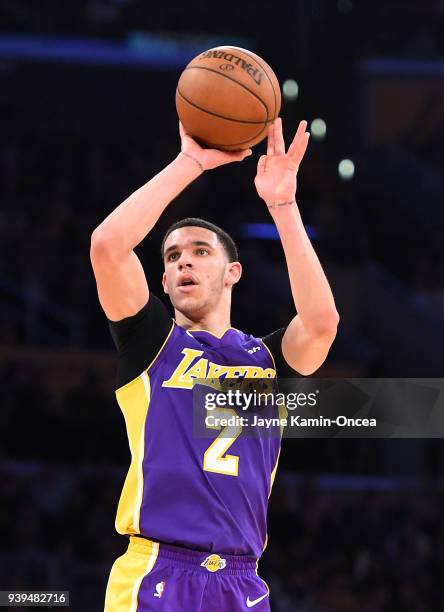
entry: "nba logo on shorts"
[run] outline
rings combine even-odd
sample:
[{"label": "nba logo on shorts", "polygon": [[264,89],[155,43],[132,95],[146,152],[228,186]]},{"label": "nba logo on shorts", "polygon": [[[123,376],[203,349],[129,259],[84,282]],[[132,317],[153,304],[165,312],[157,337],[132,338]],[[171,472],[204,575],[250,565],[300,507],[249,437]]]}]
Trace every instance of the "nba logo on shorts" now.
[{"label": "nba logo on shorts", "polygon": [[165,589],[166,583],[165,581],[160,581],[162,582],[157,583],[155,589],[156,589],[156,593],[154,593],[154,596],[160,598],[162,597]]}]

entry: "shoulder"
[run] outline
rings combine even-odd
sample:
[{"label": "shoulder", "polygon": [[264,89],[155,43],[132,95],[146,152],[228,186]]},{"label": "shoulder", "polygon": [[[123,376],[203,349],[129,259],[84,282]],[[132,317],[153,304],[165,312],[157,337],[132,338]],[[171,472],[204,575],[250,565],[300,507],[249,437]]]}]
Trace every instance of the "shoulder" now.
[{"label": "shoulder", "polygon": [[123,386],[141,374],[152,362],[163,348],[174,327],[174,322],[164,304],[155,294],[150,293],[149,299],[146,305],[136,314],[118,321],[108,320],[110,331],[118,352],[118,364],[117,387]]},{"label": "shoulder", "polygon": [[140,333],[147,331],[151,334],[156,331],[156,326],[159,325],[162,329],[172,325],[172,319],[163,303],[154,294],[150,293],[148,301],[139,312],[132,316],[117,321],[107,320],[113,340],[118,350],[122,350],[136,339]]}]

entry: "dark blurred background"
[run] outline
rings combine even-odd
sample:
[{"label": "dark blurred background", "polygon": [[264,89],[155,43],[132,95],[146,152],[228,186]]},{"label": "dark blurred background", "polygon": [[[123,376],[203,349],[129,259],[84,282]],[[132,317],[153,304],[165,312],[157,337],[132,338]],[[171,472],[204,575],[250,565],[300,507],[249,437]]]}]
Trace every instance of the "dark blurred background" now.
[{"label": "dark blurred background", "polygon": [[[114,517],[129,458],[124,422],[114,397],[115,353],[98,301],[89,260],[90,233],[110,211],[175,157],[180,149],[173,93],[181,70],[198,52],[223,43],[241,46],[260,54],[275,70],[284,92],[282,113],[287,138],[291,137],[300,119],[307,118],[312,136],[299,176],[298,204],[333,290],[341,319],[336,341],[319,375],[337,377],[441,377],[443,368],[444,316],[444,155],[444,1],[302,0],[221,4],[195,1],[150,3],[137,0],[3,0],[0,4],[0,377],[2,392],[0,431],[0,589],[70,589],[72,610],[87,612],[102,609],[107,578],[114,559],[125,550],[126,540],[114,532]],[[270,507],[269,542],[260,571],[271,587],[274,612],[440,612],[444,610],[443,446],[440,440],[304,440],[286,439]],[[268,214],[253,185],[256,162],[265,145],[257,145],[250,160],[203,175],[170,206],[139,250],[152,290],[161,296],[160,240],[167,226],[185,216],[203,216],[230,231],[238,243],[245,274],[234,295],[232,325],[259,336],[286,324],[294,314],[284,258]]]}]

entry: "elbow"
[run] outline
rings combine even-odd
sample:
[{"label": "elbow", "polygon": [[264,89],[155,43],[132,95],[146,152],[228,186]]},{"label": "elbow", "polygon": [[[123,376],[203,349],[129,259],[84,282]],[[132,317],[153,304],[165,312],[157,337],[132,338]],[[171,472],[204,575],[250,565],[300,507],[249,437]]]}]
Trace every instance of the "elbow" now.
[{"label": "elbow", "polygon": [[93,232],[91,236],[90,247],[90,254],[91,260],[98,259],[109,258],[113,257],[113,255],[117,250],[116,246],[116,241],[102,226],[98,226]]},{"label": "elbow", "polygon": [[306,322],[302,324],[302,332],[299,337],[294,336],[294,343],[292,348],[291,343],[291,337],[284,334],[282,345],[284,357],[289,365],[296,371],[303,376],[309,376],[313,374],[322,366],[335,339],[339,322],[339,315],[335,309],[330,309],[319,316],[308,326]]},{"label": "elbow", "polygon": [[91,260],[96,259],[104,254],[109,248],[109,241],[100,226],[93,231],[91,236],[90,247],[90,254]]},{"label": "elbow", "polygon": [[317,365],[301,366],[297,365],[299,366],[296,368],[292,368],[296,370],[298,374],[302,376],[307,377],[315,373],[319,368],[322,364],[315,364]]},{"label": "elbow", "polygon": [[334,332],[334,335],[336,335],[338,326],[339,324],[340,318],[339,314],[335,308],[334,307],[326,316],[326,327],[330,332]]},{"label": "elbow", "polygon": [[315,326],[315,330],[313,335],[320,339],[331,339],[331,343],[336,336],[340,318],[337,310],[335,308],[327,310],[321,314],[318,318]]}]

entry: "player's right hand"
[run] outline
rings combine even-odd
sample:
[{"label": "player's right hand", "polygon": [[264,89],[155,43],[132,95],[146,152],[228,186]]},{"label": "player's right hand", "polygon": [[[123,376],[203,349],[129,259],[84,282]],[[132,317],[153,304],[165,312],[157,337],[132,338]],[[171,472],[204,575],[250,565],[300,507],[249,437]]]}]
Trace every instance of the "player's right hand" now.
[{"label": "player's right hand", "polygon": [[181,151],[197,160],[202,166],[204,170],[209,170],[228,163],[239,161],[243,161],[244,159],[252,154],[252,150],[248,149],[240,151],[224,151],[216,149],[206,149],[200,146],[186,131],[181,122],[179,122],[179,129],[181,140]]}]

